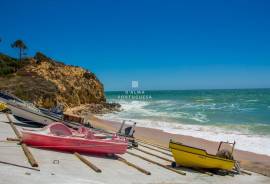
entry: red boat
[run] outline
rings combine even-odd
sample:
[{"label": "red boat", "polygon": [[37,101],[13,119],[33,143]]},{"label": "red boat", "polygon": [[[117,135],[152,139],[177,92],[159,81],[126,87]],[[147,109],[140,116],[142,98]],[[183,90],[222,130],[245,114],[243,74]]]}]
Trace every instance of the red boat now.
[{"label": "red boat", "polygon": [[60,151],[77,152],[91,154],[123,154],[126,152],[128,145],[128,141],[124,138],[115,135],[109,136],[104,134],[100,134],[89,129],[84,127],[79,128],[78,131],[69,128],[63,124],[56,122],[49,125],[41,129],[37,130],[22,130],[22,141],[26,144],[30,146],[38,148],[51,149]]}]

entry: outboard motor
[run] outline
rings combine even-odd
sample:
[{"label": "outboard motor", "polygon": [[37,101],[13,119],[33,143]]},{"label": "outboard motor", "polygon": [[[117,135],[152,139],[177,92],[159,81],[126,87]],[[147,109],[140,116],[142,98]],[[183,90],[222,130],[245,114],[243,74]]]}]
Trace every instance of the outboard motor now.
[{"label": "outboard motor", "polygon": [[133,122],[133,125],[132,126],[128,126],[124,128],[126,121],[127,120],[123,120],[123,121],[120,128],[118,132],[118,135],[123,136],[129,138],[129,142],[130,142],[132,147],[138,147],[138,143],[135,140],[133,134],[134,136],[135,130],[136,122],[129,120],[129,122]]},{"label": "outboard motor", "polygon": [[129,127],[124,128],[124,126],[126,122],[126,120],[123,120],[123,121],[120,128],[118,132],[118,134],[126,137],[133,137],[133,135],[135,131],[136,122],[131,121],[129,122],[133,122],[133,125],[131,126],[127,126]]}]

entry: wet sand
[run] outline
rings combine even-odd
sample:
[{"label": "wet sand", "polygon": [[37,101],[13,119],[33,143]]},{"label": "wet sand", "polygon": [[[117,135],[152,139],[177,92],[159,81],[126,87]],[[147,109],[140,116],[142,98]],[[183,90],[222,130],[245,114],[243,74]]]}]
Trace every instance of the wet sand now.
[{"label": "wet sand", "polygon": [[[218,148],[219,142],[210,141],[203,139],[190,136],[175,134],[168,133],[158,129],[147,128],[141,127],[137,127],[134,135],[136,139],[137,138],[141,139],[157,144],[167,147],[170,139],[181,142],[188,145],[201,148],[207,150],[208,153],[212,154],[216,154]],[[241,167],[247,170],[262,174],[270,177],[270,156],[239,150],[234,150],[234,158],[239,161],[240,161]],[[116,132],[118,130],[121,124],[118,122],[109,121],[100,119],[94,116],[88,118],[90,118],[91,123],[94,127],[98,127],[104,129]],[[268,144],[264,146],[269,146]]]}]

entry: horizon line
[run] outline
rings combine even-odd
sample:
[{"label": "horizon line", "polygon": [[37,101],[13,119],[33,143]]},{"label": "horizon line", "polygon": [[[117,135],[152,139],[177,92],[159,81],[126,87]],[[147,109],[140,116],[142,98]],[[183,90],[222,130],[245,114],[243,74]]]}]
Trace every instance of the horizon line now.
[{"label": "horizon line", "polygon": [[208,90],[254,90],[258,89],[256,90],[270,89],[270,87],[263,87],[257,88],[259,87],[254,88],[250,87],[251,88],[205,88],[189,89],[159,89],[161,90],[155,89],[147,89],[145,90],[141,89],[133,90],[135,89],[131,90],[130,89],[128,90],[104,90],[105,94],[107,92],[115,92],[132,91],[191,91]]}]

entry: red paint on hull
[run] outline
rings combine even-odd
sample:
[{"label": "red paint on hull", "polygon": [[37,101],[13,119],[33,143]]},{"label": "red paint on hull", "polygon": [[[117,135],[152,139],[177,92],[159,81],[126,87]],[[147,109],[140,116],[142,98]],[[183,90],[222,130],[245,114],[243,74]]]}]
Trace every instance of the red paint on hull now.
[{"label": "red paint on hull", "polygon": [[39,131],[22,131],[22,139],[24,143],[30,146],[39,148],[50,149],[60,151],[77,152],[91,154],[123,154],[126,152],[128,145],[127,140],[116,136],[111,138],[95,138],[93,135],[92,138],[84,138],[88,136],[85,133],[85,137],[76,137],[76,133],[82,135],[81,132],[71,131],[73,135],[61,135],[61,136],[50,133],[45,133],[48,128],[43,129],[45,130]]}]

